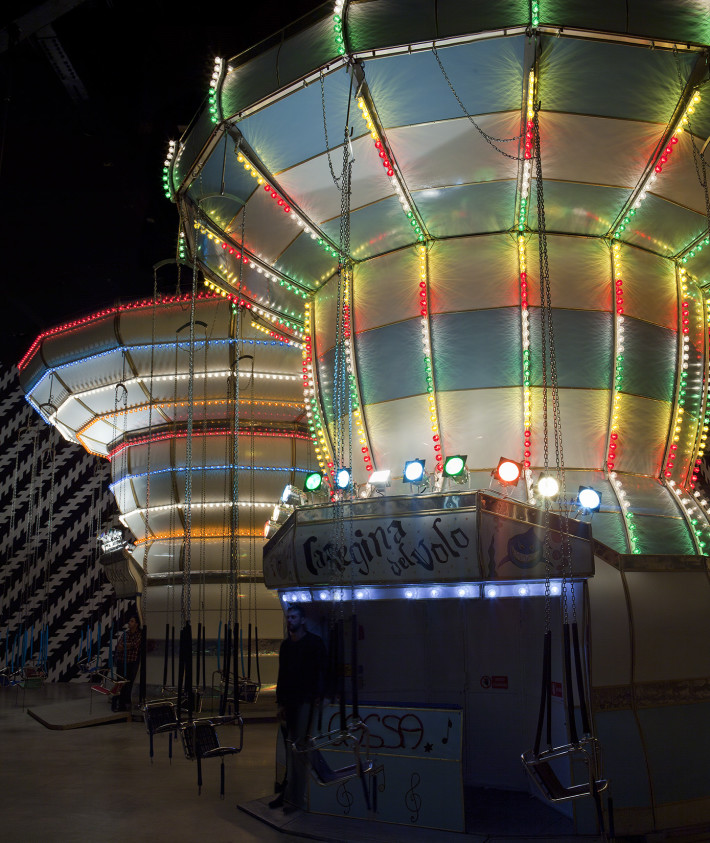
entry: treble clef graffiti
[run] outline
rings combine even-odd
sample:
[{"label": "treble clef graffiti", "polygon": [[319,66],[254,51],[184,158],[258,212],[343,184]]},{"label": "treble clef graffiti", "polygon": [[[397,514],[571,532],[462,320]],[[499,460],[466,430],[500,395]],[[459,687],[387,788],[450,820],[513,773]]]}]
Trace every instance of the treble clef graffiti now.
[{"label": "treble clef graffiti", "polygon": [[343,782],[338,788],[336,794],[337,801],[340,806],[343,807],[343,815],[349,815],[354,799],[353,795],[350,792],[347,787],[347,783]]},{"label": "treble clef graffiti", "polygon": [[410,781],[411,788],[405,794],[405,804],[408,811],[413,812],[409,819],[413,823],[418,822],[420,812],[422,804],[422,800],[420,795],[416,793],[416,789],[421,782],[421,778],[417,772],[413,772]]}]

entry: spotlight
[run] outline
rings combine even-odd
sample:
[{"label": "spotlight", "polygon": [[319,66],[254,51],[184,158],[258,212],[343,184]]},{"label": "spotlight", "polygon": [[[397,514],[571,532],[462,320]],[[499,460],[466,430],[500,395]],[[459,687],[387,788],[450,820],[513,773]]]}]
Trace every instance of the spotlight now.
[{"label": "spotlight", "polygon": [[382,489],[390,486],[391,470],[380,470],[378,471],[373,471],[369,476],[367,481],[370,486],[375,488]]},{"label": "spotlight", "polygon": [[467,455],[456,455],[447,457],[444,462],[443,471],[443,476],[452,478],[458,483],[466,482],[468,478],[468,473],[466,467]]},{"label": "spotlight", "polygon": [[351,482],[351,474],[349,468],[340,468],[337,472],[335,477],[336,487],[341,490],[344,490],[348,488]]},{"label": "spotlight", "polygon": [[281,496],[281,502],[288,506],[298,506],[305,503],[305,496],[301,490],[295,486],[289,484],[285,487]]},{"label": "spotlight", "polygon": [[601,501],[601,494],[596,490],[590,487],[580,486],[577,500],[579,505],[581,508],[590,512],[595,512],[600,509]]},{"label": "spotlight", "polygon": [[525,585],[521,585],[517,587],[517,594],[520,596],[529,596],[530,592],[530,590],[529,586]]},{"label": "spotlight", "polygon": [[268,539],[275,535],[280,525],[275,524],[270,521],[266,521],[264,528],[264,538]]},{"label": "spotlight", "polygon": [[551,498],[555,496],[559,493],[559,482],[554,476],[547,474],[542,474],[538,480],[537,487],[538,493],[545,498]]},{"label": "spotlight", "polygon": [[312,472],[306,476],[304,484],[304,491],[313,493],[322,490],[324,485],[324,478],[322,474],[318,472]]},{"label": "spotlight", "polygon": [[293,510],[293,508],[276,504],[273,510],[270,521],[271,525],[281,525],[285,523]]},{"label": "spotlight", "polygon": [[406,482],[413,483],[417,483],[421,481],[424,476],[425,464],[425,460],[420,459],[416,459],[405,462],[403,473],[403,478]]},{"label": "spotlight", "polygon": [[498,596],[498,589],[496,586],[492,586],[488,585],[490,586],[486,586],[484,592],[486,597],[490,598],[494,598]]},{"label": "spotlight", "polygon": [[522,470],[522,463],[510,459],[501,457],[497,466],[492,475],[504,486],[514,486],[518,483]]}]

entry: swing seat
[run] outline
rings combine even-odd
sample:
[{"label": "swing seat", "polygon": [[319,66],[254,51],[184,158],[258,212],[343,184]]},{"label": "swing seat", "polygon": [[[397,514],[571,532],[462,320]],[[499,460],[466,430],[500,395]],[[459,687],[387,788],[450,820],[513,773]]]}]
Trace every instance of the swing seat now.
[{"label": "swing seat", "polygon": [[[374,771],[374,765],[369,756],[369,731],[362,721],[357,721],[349,724],[346,730],[337,729],[321,735],[309,737],[304,747],[293,745],[296,752],[305,756],[305,760],[317,783],[323,786],[341,783],[355,777],[363,778]],[[346,750],[350,750],[355,754],[354,763],[338,769],[332,769],[323,754],[320,750],[333,745],[343,746]],[[364,736],[367,755],[363,761],[360,751],[360,744]]]},{"label": "swing seat", "polygon": [[173,703],[168,701],[159,700],[146,703],[143,708],[144,720],[148,734],[153,735],[178,729],[180,725],[177,719],[175,707]]},{"label": "swing seat", "polygon": [[8,667],[0,671],[0,687],[11,687],[19,685],[19,681],[20,671],[11,672]]},{"label": "swing seat", "polygon": [[47,677],[46,673],[40,666],[26,666],[21,670],[19,683],[22,688],[26,689],[42,687],[43,684]]},{"label": "swing seat", "polygon": [[317,783],[323,786],[341,783],[357,776],[361,777],[373,771],[373,762],[368,759],[363,763],[359,757],[359,752],[356,752],[356,763],[351,764],[335,770],[330,767],[320,750],[312,750],[307,753],[307,763]]},{"label": "swing seat", "polygon": [[[180,728],[185,757],[189,760],[213,758],[241,752],[243,745],[243,721],[241,717],[232,715],[218,717],[204,718],[180,724]],[[220,744],[216,728],[229,724],[236,724],[240,730],[238,746],[225,746]]]},{"label": "swing seat", "polygon": [[92,683],[90,687],[91,691],[107,697],[114,697],[119,695],[121,690],[128,681],[119,675],[106,671],[96,671],[92,677]]},{"label": "swing seat", "polygon": [[240,678],[238,681],[238,688],[239,700],[244,702],[253,703],[257,701],[261,686],[260,683],[247,679]]},{"label": "swing seat", "polygon": [[[536,754],[532,751],[523,754],[521,758],[523,765],[547,801],[558,802],[583,797],[594,797],[608,787],[608,780],[601,777],[601,748],[596,738],[586,737],[577,743],[549,749]],[[553,760],[565,758],[580,761],[586,766],[588,777],[584,782],[572,785],[563,785],[552,766]]]}]

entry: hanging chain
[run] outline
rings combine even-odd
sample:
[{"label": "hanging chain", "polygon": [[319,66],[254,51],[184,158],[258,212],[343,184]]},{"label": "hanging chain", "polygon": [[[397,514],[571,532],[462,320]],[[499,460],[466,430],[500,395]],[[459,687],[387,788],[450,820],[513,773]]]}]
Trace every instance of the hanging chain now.
[{"label": "hanging chain", "polygon": [[497,138],[486,133],[475,121],[464,105],[445,70],[439,57],[437,49],[433,46],[432,51],[442,73],[451,91],[464,114],[473,126],[490,146],[496,151],[507,158],[516,161],[521,160],[519,156],[508,153],[496,146],[497,143],[518,142],[522,137],[524,133],[521,133],[513,137],[505,138]]},{"label": "hanging chain", "polygon": [[321,69],[320,76],[321,99],[324,133],[325,137],[326,151],[328,163],[332,179],[337,189],[342,193],[341,181],[344,175],[338,176],[335,173],[331,157],[331,152],[328,138],[326,113],[324,82],[324,77]]},{"label": "hanging chain", "polygon": [[[568,614],[566,580],[571,576],[571,553],[568,528],[568,509],[566,490],[558,380],[548,256],[539,124],[539,103],[534,112],[534,139],[536,162],[536,185],[538,220],[541,312],[541,352],[542,356],[543,398],[544,462],[546,472],[549,468],[548,383],[551,397],[556,471],[561,502],[560,515],[560,526],[563,612],[564,624],[568,623]],[[551,569],[550,504],[547,498],[545,504],[545,542],[544,551],[547,569]],[[573,617],[576,621],[576,610],[574,589],[572,585],[571,594]],[[546,597],[549,587],[549,575],[546,580]],[[549,354],[549,379],[547,362]]]},{"label": "hanging chain", "polygon": [[154,271],[151,338],[150,376],[148,396],[149,400],[148,423],[148,436],[146,462],[146,488],[144,550],[142,564],[144,590],[142,600],[143,617],[147,620],[148,574],[149,530],[151,483],[151,449],[153,414],[153,403],[154,397],[153,388],[154,380],[157,304],[158,293],[157,284],[157,270]]},{"label": "hanging chain", "polygon": [[190,303],[189,342],[188,354],[189,360],[188,376],[187,419],[185,496],[184,505],[185,535],[184,548],[182,610],[183,627],[191,621],[191,555],[192,533],[192,489],[193,455],[192,451],[193,439],[194,407],[194,360],[195,338],[195,321],[197,282],[197,256],[195,251],[193,258],[192,290]]}]

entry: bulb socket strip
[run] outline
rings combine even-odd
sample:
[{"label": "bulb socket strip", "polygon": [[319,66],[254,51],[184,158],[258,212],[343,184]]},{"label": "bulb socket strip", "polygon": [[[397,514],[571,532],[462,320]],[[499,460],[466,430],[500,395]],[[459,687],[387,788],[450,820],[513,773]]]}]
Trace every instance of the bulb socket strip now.
[{"label": "bulb socket strip", "polygon": [[346,0],[336,0],[333,13],[333,29],[335,42],[338,53],[342,56],[346,54],[346,47],[344,31],[344,11]]},{"label": "bulb socket strip", "polygon": [[[82,365],[90,361],[97,360],[129,352],[157,349],[175,350],[176,346],[184,347],[186,343],[165,342],[159,343],[121,346],[91,355],[47,369],[24,398],[47,423],[54,424],[56,415],[65,402],[76,395],[89,394],[95,390],[90,390],[69,394],[53,413],[47,414],[33,396],[46,379],[51,378],[53,374],[74,366]],[[253,339],[221,339],[219,340],[208,340],[208,345],[216,346],[238,344],[260,346],[269,346],[294,347],[275,340],[270,341]],[[154,376],[154,380],[165,379],[174,381],[189,378],[188,374],[172,374],[164,376]],[[134,382],[150,381],[150,376],[125,381],[127,386]],[[115,383],[95,388],[96,391],[107,389],[115,389]],[[118,380],[120,367],[117,367],[114,374]],[[199,299],[203,294],[198,294]]]},{"label": "bulb socket strip", "polygon": [[[185,506],[184,502],[171,504],[137,508],[133,510],[123,512],[123,518],[138,515],[154,515],[161,512],[176,511],[184,510]],[[219,502],[191,503],[192,509],[231,509],[234,505],[232,501],[217,501]],[[237,501],[238,508],[266,508],[273,509],[273,502],[263,502]]]},{"label": "bulb socket strip", "polygon": [[[101,456],[107,456],[91,449],[84,439],[94,425],[101,422],[118,427],[118,423],[113,424],[113,420],[129,415],[148,412],[151,408],[161,410],[169,408],[176,410],[181,407],[187,408],[192,402],[193,407],[221,407],[226,408],[234,406],[234,399],[218,399],[204,400],[200,399],[191,401],[172,401],[148,402],[99,414],[77,430],[76,437],[85,449],[91,453]],[[239,406],[264,407],[295,410],[300,414],[303,409],[303,404],[296,402],[239,399]],[[176,414],[174,420],[178,419]]]},{"label": "bulb socket strip", "polygon": [[[137,438],[124,442],[109,450],[107,457],[110,461],[114,459],[127,449],[148,444],[152,445],[162,441],[168,441],[187,438],[187,430],[183,431],[174,431]],[[295,439],[307,441],[309,437],[305,434],[297,431],[272,428],[253,428],[244,426],[239,428],[238,435],[243,436],[253,436],[257,438],[278,438]],[[231,428],[215,429],[196,431],[192,434],[194,439],[209,437],[231,437],[232,433]]]},{"label": "bulb socket strip", "polygon": [[365,469],[368,474],[374,470],[373,463],[361,410],[361,402],[358,390],[354,362],[351,319],[352,266],[348,264],[344,268],[342,275],[343,283],[343,310],[342,319],[346,369],[351,400],[352,412],[352,419],[355,429]]},{"label": "bulb socket strip", "polygon": [[627,538],[631,553],[636,554],[641,554],[639,538],[637,534],[637,528],[634,514],[631,510],[626,491],[624,489],[621,481],[614,470],[608,474],[611,481],[622,513],[624,517],[624,522]]},{"label": "bulb socket strip", "polygon": [[522,172],[520,188],[520,195],[517,227],[519,232],[524,232],[527,226],[529,208],[534,142],[534,95],[536,78],[535,73],[531,70],[528,77],[528,90],[525,123],[525,135]]},{"label": "bulb socket strip", "polygon": [[213,242],[216,249],[221,249],[225,256],[232,256],[234,260],[239,261],[262,274],[269,280],[276,282],[301,298],[306,299],[311,291],[304,288],[276,271],[272,267],[243,248],[237,248],[224,233],[216,234],[209,230],[206,225],[195,220],[192,225],[198,232],[205,235],[208,240]]},{"label": "bulb socket strip", "polygon": [[369,108],[363,94],[356,98],[363,119],[366,123],[372,140],[396,195],[405,214],[419,242],[424,243],[427,239],[423,223],[414,212],[413,207],[398,175],[394,159],[383,137],[383,132],[379,129],[372,115],[374,111]]},{"label": "bulb socket strip", "polygon": [[694,492],[695,500],[682,490],[674,481],[670,480],[667,484],[676,496],[685,516],[686,521],[693,533],[697,551],[701,555],[707,555],[710,544],[710,526],[707,514],[710,505],[706,499],[700,499],[700,492]]},{"label": "bulb socket strip", "polygon": [[[218,471],[228,471],[235,470],[248,472],[253,470],[259,472],[281,472],[285,477],[290,472],[294,472],[304,474],[308,473],[307,469],[293,466],[264,466],[236,465],[232,463],[204,465],[194,465],[188,470],[193,474],[201,472]],[[109,490],[115,494],[115,489],[122,483],[130,482],[150,476],[150,478],[167,474],[180,474],[188,471],[187,466],[176,465],[170,467],[132,474],[126,474],[109,484]]]},{"label": "bulb socket strip", "polygon": [[306,302],[304,316],[304,342],[302,348],[302,367],[304,398],[308,428],[314,447],[316,459],[321,473],[325,475],[333,472],[334,466],[332,451],[328,439],[321,409],[316,390],[313,359],[313,344],[311,314],[311,304]]},{"label": "bulb socket strip", "polygon": [[[236,307],[244,307],[270,323],[275,323],[273,326],[275,331],[279,329],[292,331],[298,340],[303,340],[303,335],[294,322],[277,316],[270,310],[263,308],[255,303],[256,294],[248,290],[242,283],[240,290],[242,294],[247,294],[252,298],[241,298],[227,291],[220,285],[206,278],[203,284],[209,289],[231,302]],[[290,338],[283,338],[284,342],[300,347],[300,343],[296,343]],[[257,327],[256,323],[251,323]]]},{"label": "bulb socket strip", "polygon": [[[45,338],[50,337],[82,327],[109,317],[113,317],[121,312],[139,309],[151,308],[155,305],[152,299],[147,299],[126,304],[122,304],[112,308],[107,308],[84,317],[64,323],[39,334],[18,364],[18,369],[23,369]],[[171,304],[180,304],[191,300],[190,294],[175,296],[161,297],[157,303],[158,307]],[[219,297],[201,292],[197,294],[197,300],[213,300]],[[150,347],[148,346],[135,346],[135,348]],[[88,358],[82,358],[79,362],[83,362]],[[98,356],[93,354],[92,358]],[[52,368],[52,372],[57,370]]]},{"label": "bulb socket strip", "polygon": [[688,294],[688,288],[685,267],[679,267],[678,272],[680,283],[680,369],[676,400],[676,407],[673,417],[673,424],[671,441],[669,445],[664,468],[664,479],[669,480],[673,477],[675,463],[681,449],[681,438],[684,424],[689,417],[685,410],[690,344],[689,334],[690,328],[690,304]]},{"label": "bulb socket strip", "polygon": [[208,110],[211,122],[216,125],[222,121],[222,115],[219,90],[225,67],[224,60],[220,57],[215,57],[213,71],[208,92]]},{"label": "bulb socket strip", "polygon": [[528,501],[531,505],[535,505],[533,478],[531,468],[532,417],[531,394],[531,360],[528,281],[525,231],[527,227],[534,144],[534,108],[535,74],[532,69],[528,75],[527,97],[525,119],[525,137],[519,196],[518,219],[517,223],[518,233],[517,237],[521,315],[522,375],[523,383],[523,458],[522,463]]},{"label": "bulb socket strip", "polygon": [[421,319],[421,330],[430,427],[436,464],[434,469],[439,473],[443,472],[443,466],[444,458],[442,452],[440,429],[436,400],[436,394],[432,358],[429,312],[429,281],[428,250],[426,244],[417,245],[419,263],[418,305]]},{"label": "bulb socket strip", "polygon": [[636,195],[632,204],[615,229],[612,236],[619,239],[630,223],[645,199],[648,192],[654,185],[657,179],[662,173],[675,149],[678,142],[678,136],[684,131],[689,129],[689,120],[701,98],[700,93],[694,92],[666,146],[657,157],[652,169]]},{"label": "bulb socket strip", "polygon": [[168,151],[164,162],[162,175],[163,187],[164,192],[167,199],[172,200],[174,196],[174,192],[171,180],[171,172],[176,152],[176,143],[174,140],[170,140],[168,144]]},{"label": "bulb socket strip", "polygon": [[242,149],[237,149],[237,160],[244,167],[245,171],[251,175],[282,211],[288,215],[311,239],[316,241],[323,249],[337,260],[340,254],[339,249],[298,212],[293,210],[293,203],[274,187],[273,181],[267,178],[260,166],[254,164]]},{"label": "bulb socket strip", "polygon": [[612,401],[611,420],[606,464],[607,472],[614,472],[619,442],[621,391],[623,386],[625,325],[624,324],[624,291],[622,275],[621,252],[621,246],[617,243],[612,243],[612,277],[614,285],[614,304],[616,335],[614,378],[612,393]]},{"label": "bulb socket strip", "polygon": [[[236,535],[240,538],[255,538],[264,539],[263,532],[253,532],[247,529],[242,529],[229,533],[210,531],[203,531],[193,527],[191,531],[192,538],[201,539],[229,539],[232,535]],[[182,542],[185,538],[184,532],[176,533],[159,533],[153,534],[147,537],[137,538],[134,542],[134,546],[139,546],[145,544],[149,545],[158,541],[177,541]]]}]

